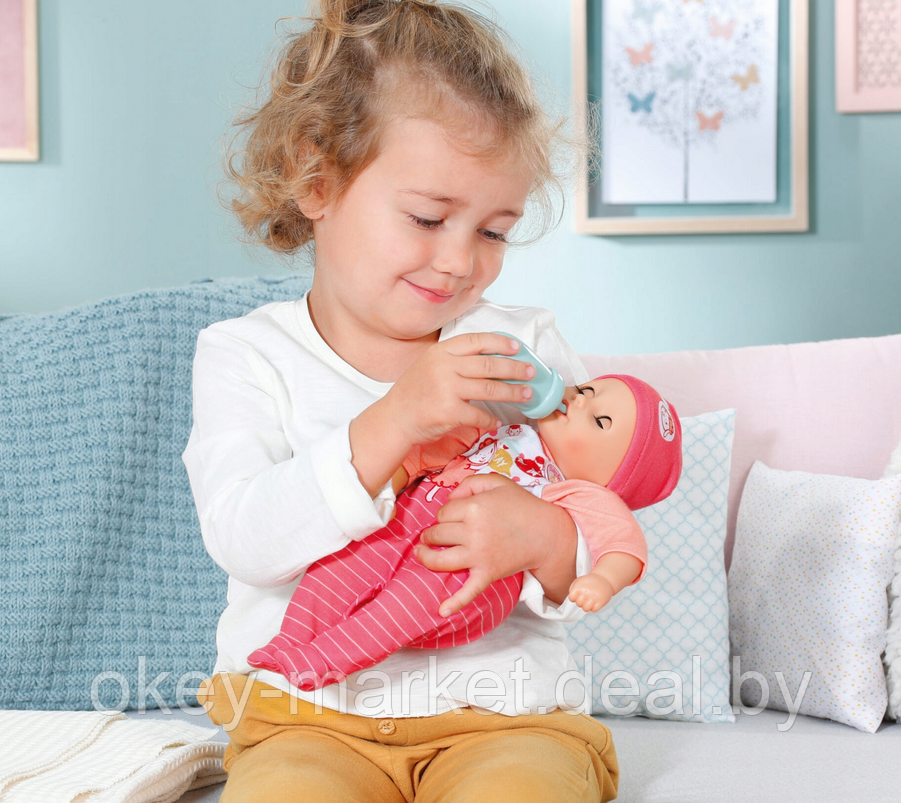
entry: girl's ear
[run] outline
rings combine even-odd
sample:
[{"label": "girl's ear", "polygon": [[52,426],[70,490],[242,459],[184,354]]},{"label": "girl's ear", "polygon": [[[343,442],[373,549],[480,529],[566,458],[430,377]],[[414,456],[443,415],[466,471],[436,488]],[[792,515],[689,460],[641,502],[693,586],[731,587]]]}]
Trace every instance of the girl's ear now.
[{"label": "girl's ear", "polygon": [[307,218],[314,221],[319,220],[323,217],[326,206],[327,206],[322,189],[320,180],[312,191],[304,196],[295,199],[300,212]]},{"label": "girl's ear", "polygon": [[[295,196],[295,201],[301,213],[310,220],[318,220],[322,218],[329,203],[333,183],[333,179],[324,165],[320,162],[321,173],[310,188],[301,195]],[[307,145],[306,159],[301,159],[302,163],[310,164],[312,156],[318,148],[314,145]]]},{"label": "girl's ear", "polygon": [[304,216],[313,221],[321,219],[324,215],[325,211],[329,204],[330,192],[330,182],[327,177],[321,176],[315,182],[311,190],[302,196],[296,198],[295,200],[299,209]]}]

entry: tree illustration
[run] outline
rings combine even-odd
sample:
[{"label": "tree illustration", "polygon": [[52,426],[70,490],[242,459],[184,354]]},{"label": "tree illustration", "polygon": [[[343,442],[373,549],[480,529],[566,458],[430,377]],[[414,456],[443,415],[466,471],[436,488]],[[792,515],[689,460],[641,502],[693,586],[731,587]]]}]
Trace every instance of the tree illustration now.
[{"label": "tree illustration", "polygon": [[717,133],[725,127],[744,119],[757,119],[763,97],[761,80],[775,81],[775,77],[762,74],[767,38],[776,35],[762,9],[767,0],[607,0],[611,5],[606,21],[613,25],[613,44],[603,54],[604,68],[616,92],[604,102],[621,120],[624,116],[643,127],[670,147],[681,149],[683,165],[683,203],[689,202],[689,183],[692,147],[717,147]]}]

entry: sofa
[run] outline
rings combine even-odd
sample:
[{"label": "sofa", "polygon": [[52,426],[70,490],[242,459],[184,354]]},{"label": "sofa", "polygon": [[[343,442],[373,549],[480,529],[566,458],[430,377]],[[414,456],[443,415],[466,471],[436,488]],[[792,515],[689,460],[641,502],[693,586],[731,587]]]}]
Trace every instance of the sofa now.
[{"label": "sofa", "polygon": [[[207,724],[192,692],[214,661],[216,618],[224,603],[225,577],[204,553],[180,456],[190,425],[190,364],[197,331],[216,320],[239,315],[266,302],[299,296],[309,284],[306,276],[201,281],[187,287],[139,293],[46,315],[16,315],[0,318],[0,652],[0,710],[123,710],[129,719]],[[743,523],[739,513],[748,476],[762,464],[770,470],[877,480],[884,474],[901,436],[901,335],[814,343],[644,355],[583,355],[589,374],[631,373],[655,385],[686,421],[695,422],[716,411],[728,426],[727,470],[720,503],[712,495],[698,502],[698,510],[719,506],[714,573],[725,585],[727,569],[740,552]],[[620,764],[619,800],[635,803],[674,801],[729,801],[898,800],[900,783],[901,726],[887,718],[871,733],[822,716],[795,715],[733,697],[732,710],[718,705],[715,716],[607,716]],[[185,792],[184,801],[217,801],[223,786],[212,785]],[[729,656],[728,622],[710,625],[720,635],[721,661]],[[629,619],[628,599],[617,615]],[[743,558],[746,573],[756,558]],[[222,730],[212,740],[228,741]]]}]

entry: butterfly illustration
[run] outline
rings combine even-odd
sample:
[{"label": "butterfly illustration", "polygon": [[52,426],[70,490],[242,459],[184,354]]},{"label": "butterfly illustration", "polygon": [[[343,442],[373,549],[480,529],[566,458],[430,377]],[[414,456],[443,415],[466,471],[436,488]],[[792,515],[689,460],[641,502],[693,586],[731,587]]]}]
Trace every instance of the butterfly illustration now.
[{"label": "butterfly illustration", "polygon": [[641,51],[628,47],[624,48],[629,55],[630,61],[632,66],[638,66],[642,64],[652,64],[651,50],[655,47],[653,42],[649,42]]},{"label": "butterfly illustration", "polygon": [[737,82],[740,86],[742,91],[747,91],[752,83],[759,83],[759,78],[756,64],[751,64],[745,76],[734,74],[731,77],[733,81]]},{"label": "butterfly illustration", "polygon": [[728,40],[731,39],[737,22],[734,19],[727,23],[720,23],[716,17],[710,17],[710,34],[712,38],[721,37]]},{"label": "butterfly illustration", "polygon": [[681,67],[678,67],[673,64],[668,64],[667,67],[668,77],[670,81],[675,81],[680,80],[689,81],[693,75],[693,66],[690,62]]},{"label": "butterfly illustration", "polygon": [[662,4],[658,2],[649,3],[644,0],[635,0],[632,18],[639,19],[644,19],[649,25],[653,25],[655,15],[662,9]]},{"label": "butterfly illustration", "polygon": [[634,113],[643,110],[648,113],[652,112],[651,105],[656,95],[656,92],[650,92],[645,98],[641,99],[636,96],[632,93],[628,93],[628,97],[631,103],[631,112]]},{"label": "butterfly illustration", "polygon": [[702,131],[707,130],[720,131],[720,124],[725,113],[721,110],[709,117],[698,111],[695,112],[699,122],[699,130]]}]

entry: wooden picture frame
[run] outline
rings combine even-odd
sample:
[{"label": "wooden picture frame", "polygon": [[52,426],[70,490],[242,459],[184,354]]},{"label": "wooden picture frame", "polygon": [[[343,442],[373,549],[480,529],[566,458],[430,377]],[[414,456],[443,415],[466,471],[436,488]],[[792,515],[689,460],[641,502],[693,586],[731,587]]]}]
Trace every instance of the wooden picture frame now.
[{"label": "wooden picture frame", "polygon": [[[600,200],[599,181],[592,182],[587,163],[581,166],[575,204],[576,232],[589,234],[612,235],[803,232],[809,229],[808,162],[809,110],[808,87],[809,75],[808,58],[809,0],[779,0],[780,29],[778,47],[780,70],[777,110],[777,199],[775,203],[636,204],[630,206],[605,204]],[[589,103],[603,102],[595,81],[590,95],[590,71],[599,66],[592,63],[592,47],[589,41],[589,13],[600,14],[602,0],[573,0],[573,91],[576,104],[576,119],[581,131],[587,130]]]},{"label": "wooden picture frame", "polygon": [[37,0],[0,0],[0,161],[37,161],[39,157]]},{"label": "wooden picture frame", "polygon": [[836,108],[839,113],[901,112],[901,73],[898,69],[898,60],[901,55],[901,0],[890,0],[878,3],[862,3],[858,0],[835,0],[835,52]]}]

